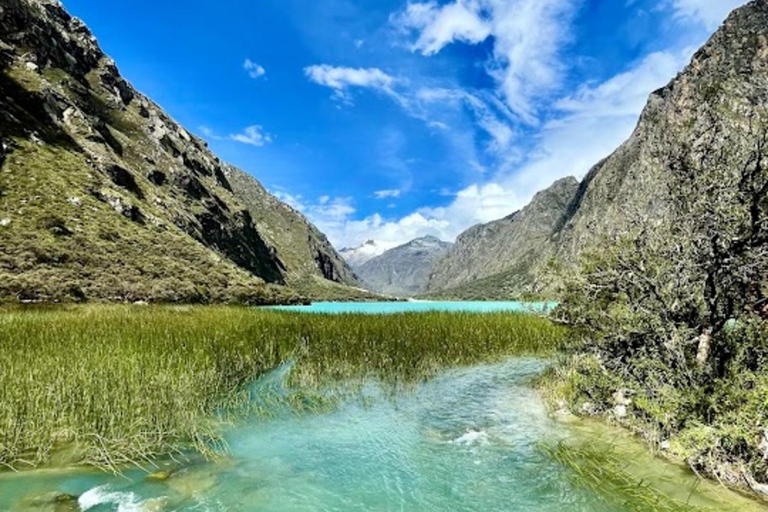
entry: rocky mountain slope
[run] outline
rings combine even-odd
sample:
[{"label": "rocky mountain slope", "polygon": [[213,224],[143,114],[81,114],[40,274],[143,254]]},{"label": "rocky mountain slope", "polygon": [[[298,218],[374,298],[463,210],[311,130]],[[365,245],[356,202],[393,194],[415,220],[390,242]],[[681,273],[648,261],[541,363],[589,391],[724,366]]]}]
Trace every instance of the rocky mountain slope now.
[{"label": "rocky mountain slope", "polygon": [[665,171],[681,151],[697,153],[740,150],[725,143],[728,138],[721,134],[748,131],[747,127],[759,118],[765,119],[768,108],[768,1],[754,0],[731,14],[725,23],[695,55],[690,65],[665,87],[652,93],[631,138],[606,159],[596,165],[573,192],[574,180],[561,197],[573,196],[565,208],[558,202],[552,205],[551,216],[532,235],[514,222],[516,216],[485,226],[473,228],[462,236],[451,254],[436,269],[429,286],[430,293],[460,296],[470,291],[492,297],[515,297],[529,293],[546,293],[542,260],[552,256],[566,264],[575,260],[582,251],[624,231],[642,226],[652,227],[652,220],[664,214]]},{"label": "rocky mountain slope", "polygon": [[404,297],[416,295],[425,291],[434,263],[442,258],[451,248],[454,244],[442,241],[435,237],[427,236],[387,251],[365,263],[357,269],[357,274],[367,288],[375,292],[393,296]]},{"label": "rocky mountain slope", "polygon": [[339,253],[350,266],[355,270],[370,260],[384,253],[386,249],[373,240],[368,240],[357,247],[346,247],[340,250]]},{"label": "rocky mountain slope", "polygon": [[326,240],[305,218],[270,196],[254,179],[220,161],[202,140],[189,133],[121,77],[114,62],[102,52],[90,31],[54,0],[5,0],[0,7],[0,298],[27,300],[93,299],[117,300],[270,302],[290,298],[294,293],[278,285],[312,282],[354,284],[352,274]]},{"label": "rocky mountain slope", "polygon": [[[455,245],[442,260],[437,263],[430,277],[428,287],[429,293],[439,295],[448,290],[447,296],[454,294],[463,298],[483,298],[491,294],[497,295],[506,292],[513,294],[531,285],[541,265],[554,254],[556,247],[553,240],[553,234],[576,196],[580,183],[574,178],[570,177],[558,181],[549,188],[537,194],[528,206],[500,220],[471,228],[459,236]],[[476,291],[467,288],[471,283],[483,283]]]}]

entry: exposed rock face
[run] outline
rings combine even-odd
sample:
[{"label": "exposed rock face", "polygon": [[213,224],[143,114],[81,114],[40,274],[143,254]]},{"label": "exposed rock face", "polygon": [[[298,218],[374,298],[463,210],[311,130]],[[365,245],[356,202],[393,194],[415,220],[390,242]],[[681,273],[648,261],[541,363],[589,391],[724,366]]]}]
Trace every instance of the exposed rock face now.
[{"label": "exposed rock face", "polygon": [[[113,61],[103,53],[89,30],[54,0],[4,0],[0,14],[0,218],[10,219],[0,230],[0,297],[35,300],[82,298],[126,300],[217,300],[230,297],[284,294],[264,283],[285,284],[299,271],[340,282],[351,282],[350,273],[321,234],[302,217],[264,192],[263,201],[248,203],[234,193],[229,176],[237,173],[211,153],[204,141],[190,134],[121,77]],[[241,172],[237,179],[240,190],[263,187]],[[265,233],[294,229],[298,230],[280,238]]]},{"label": "exposed rock face", "polygon": [[289,284],[300,286],[303,283],[314,278],[322,278],[336,283],[355,286],[359,284],[352,270],[342,257],[338,254],[326,237],[298,211],[269,194],[261,184],[246,173],[231,166],[224,165],[224,174],[234,193],[246,206],[252,215],[259,231],[272,246],[276,248],[286,268],[286,276]]},{"label": "exposed rock face", "polygon": [[437,263],[430,278],[428,288],[430,292],[451,289],[513,270],[508,277],[500,276],[498,286],[510,286],[517,290],[524,290],[533,284],[535,274],[541,264],[554,253],[555,247],[552,237],[576,195],[579,185],[575,178],[570,177],[558,181],[549,188],[537,194],[528,206],[503,219],[471,228],[458,237],[456,244],[442,260]]},{"label": "exposed rock face", "polygon": [[429,236],[414,240],[406,244],[387,251],[365,263],[357,269],[357,274],[366,286],[374,292],[395,296],[404,297],[417,295],[425,291],[434,263],[444,256],[454,244],[445,242],[433,237]]},{"label": "exposed rock face", "polygon": [[702,132],[723,133],[746,132],[745,127],[760,114],[764,120],[768,109],[768,1],[755,0],[731,14],[725,24],[695,56],[689,66],[668,85],[652,94],[631,138],[606,159],[594,166],[575,191],[575,181],[569,180],[559,197],[569,203],[549,202],[552,215],[532,229],[516,225],[523,213],[536,205],[537,217],[542,213],[541,196],[519,213],[496,223],[473,228],[460,237],[454,250],[436,269],[429,286],[431,292],[450,293],[451,289],[465,292],[468,287],[487,296],[515,297],[530,291],[543,292],[542,260],[553,256],[565,263],[574,261],[580,253],[609,237],[622,233],[631,225],[646,225],[666,213],[662,192],[666,186],[665,162],[684,146],[699,151],[735,150],[723,146],[725,137],[708,140],[705,149],[699,137]]},{"label": "exposed rock face", "polygon": [[341,249],[340,254],[351,267],[356,270],[357,269],[368,261],[384,253],[386,249],[381,246],[374,240],[368,240],[358,247],[354,248],[345,248]]},{"label": "exposed rock face", "polygon": [[[682,147],[696,148],[699,141],[693,137],[704,129],[729,133],[749,123],[756,113],[768,109],[768,1],[756,0],[732,13],[723,26],[695,56],[689,66],[668,85],[652,94],[633,135],[611,156],[594,167],[584,179],[577,196],[558,234],[560,256],[569,259],[604,236],[621,231],[628,222],[643,222],[665,213],[659,198],[667,174],[663,161]],[[719,150],[723,138],[713,141],[709,150]]]}]

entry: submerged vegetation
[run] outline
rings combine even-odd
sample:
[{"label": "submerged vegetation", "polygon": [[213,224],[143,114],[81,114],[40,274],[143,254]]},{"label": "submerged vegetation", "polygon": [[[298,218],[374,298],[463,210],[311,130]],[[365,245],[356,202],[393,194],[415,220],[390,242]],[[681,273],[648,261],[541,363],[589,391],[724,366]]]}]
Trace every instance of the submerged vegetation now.
[{"label": "submerged vegetation", "polygon": [[16,309],[0,313],[0,431],[0,465],[15,469],[55,462],[83,463],[114,470],[125,464],[146,465],[157,457],[194,449],[209,454],[220,449],[221,410],[233,410],[249,400],[248,384],[259,375],[287,361],[295,362],[293,380],[301,389],[317,387],[339,380],[374,378],[389,382],[415,382],[432,376],[439,368],[498,360],[511,355],[551,353],[562,341],[564,330],[541,317],[518,314],[461,314],[427,313],[384,316],[356,315],[321,316],[228,307],[83,306],[66,308]]}]

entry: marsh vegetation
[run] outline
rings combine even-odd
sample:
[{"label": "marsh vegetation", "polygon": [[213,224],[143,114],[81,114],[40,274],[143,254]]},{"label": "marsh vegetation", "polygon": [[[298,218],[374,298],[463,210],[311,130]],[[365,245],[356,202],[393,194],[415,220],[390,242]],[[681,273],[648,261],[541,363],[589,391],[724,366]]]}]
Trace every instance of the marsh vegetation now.
[{"label": "marsh vegetation", "polygon": [[145,465],[160,456],[196,450],[209,455],[223,449],[219,427],[250,401],[248,384],[264,372],[290,360],[294,365],[292,380],[298,390],[315,389],[335,381],[358,381],[369,378],[401,385],[425,380],[442,368],[494,361],[515,355],[552,353],[561,341],[565,331],[544,318],[520,314],[423,313],[384,316],[366,315],[306,315],[232,307],[183,307],[87,306],[82,307],[8,310],[0,314],[0,433],[0,464],[15,469],[34,467],[54,461],[84,463],[113,470],[128,464]]}]

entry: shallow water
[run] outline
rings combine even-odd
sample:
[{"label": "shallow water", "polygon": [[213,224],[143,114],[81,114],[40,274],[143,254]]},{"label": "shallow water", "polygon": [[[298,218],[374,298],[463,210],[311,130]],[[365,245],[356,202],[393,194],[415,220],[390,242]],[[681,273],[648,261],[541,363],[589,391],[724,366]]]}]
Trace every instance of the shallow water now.
[{"label": "shallow water", "polygon": [[502,312],[528,312],[541,313],[552,309],[558,304],[551,302],[516,302],[510,301],[502,302],[462,301],[408,301],[403,302],[315,302],[308,306],[275,306],[268,309],[298,312],[328,314],[360,313],[367,314],[395,314],[399,313],[436,311],[449,312],[475,312],[479,313]]},{"label": "shallow water", "polygon": [[[0,476],[0,511],[28,510],[114,512],[181,511],[185,512],[318,511],[433,511],[628,512],[634,509],[616,505],[584,488],[577,487],[568,471],[553,461],[540,446],[574,435],[593,436],[600,427],[574,427],[550,420],[542,402],[529,385],[529,379],[541,372],[546,362],[534,359],[516,359],[505,363],[450,371],[427,383],[392,397],[371,384],[354,398],[329,411],[303,414],[275,406],[272,418],[255,419],[228,431],[231,456],[218,462],[188,465],[163,482],[150,481],[138,470],[119,478],[92,472],[41,472]],[[672,479],[671,491],[687,496],[696,481],[682,469],[647,457],[642,461],[643,478]],[[79,495],[79,504],[68,508],[32,508],[34,498],[55,491]],[[286,367],[255,383],[255,394],[262,397],[268,389],[279,393]],[[698,490],[691,493],[697,503],[714,506],[703,510],[727,510],[720,498],[698,497]],[[734,511],[758,510],[752,504],[725,493]],[[623,440],[633,457],[646,453],[630,440]]]}]

